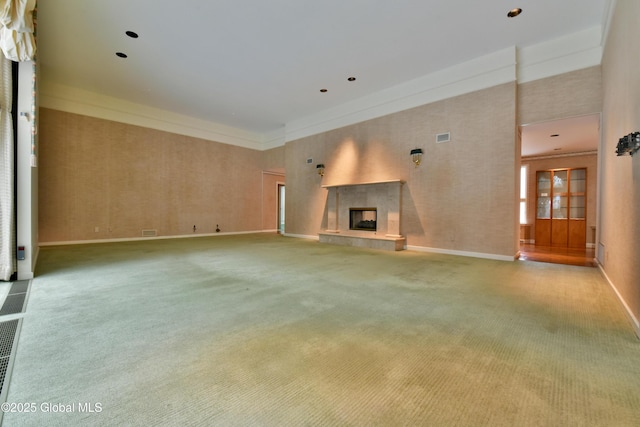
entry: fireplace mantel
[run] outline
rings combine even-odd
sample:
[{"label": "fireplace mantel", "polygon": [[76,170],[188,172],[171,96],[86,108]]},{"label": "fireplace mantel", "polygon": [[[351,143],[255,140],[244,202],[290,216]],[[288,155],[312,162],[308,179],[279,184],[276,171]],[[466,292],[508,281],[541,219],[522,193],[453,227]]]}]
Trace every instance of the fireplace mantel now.
[{"label": "fireplace mantel", "polygon": [[[329,192],[327,200],[327,229],[319,234],[320,242],[355,246],[395,250],[404,249],[405,239],[400,233],[401,204],[402,186],[405,182],[399,179],[372,182],[350,183],[323,185]],[[362,208],[375,208],[377,212],[377,227],[375,231],[367,230],[349,230],[350,208]]]},{"label": "fireplace mantel", "polygon": [[343,187],[360,186],[364,186],[378,184],[389,184],[398,183],[402,184],[405,182],[397,178],[397,180],[393,180],[377,181],[370,182],[354,183],[342,184],[322,185],[322,188],[334,188]]}]

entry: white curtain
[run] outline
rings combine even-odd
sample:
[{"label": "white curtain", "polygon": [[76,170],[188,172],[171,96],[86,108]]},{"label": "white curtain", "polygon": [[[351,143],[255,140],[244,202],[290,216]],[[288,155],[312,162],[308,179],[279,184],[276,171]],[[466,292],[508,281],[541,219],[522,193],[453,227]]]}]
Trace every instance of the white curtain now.
[{"label": "white curtain", "polygon": [[14,152],[13,129],[11,112],[12,104],[12,67],[11,62],[0,54],[0,280],[9,281],[10,277],[16,270],[16,259],[14,209]]},{"label": "white curtain", "polygon": [[33,60],[36,52],[36,45],[34,35],[34,29],[33,14],[36,4],[36,0],[0,0],[0,48],[8,59],[18,62]]},{"label": "white curtain", "polygon": [[12,115],[12,98],[13,92],[12,69],[11,61],[21,62],[30,60],[34,60],[36,52],[34,30],[35,26],[33,15],[37,0],[0,0],[0,48],[5,55],[0,55],[0,280],[8,281],[17,270],[15,234],[14,177],[14,145]]}]

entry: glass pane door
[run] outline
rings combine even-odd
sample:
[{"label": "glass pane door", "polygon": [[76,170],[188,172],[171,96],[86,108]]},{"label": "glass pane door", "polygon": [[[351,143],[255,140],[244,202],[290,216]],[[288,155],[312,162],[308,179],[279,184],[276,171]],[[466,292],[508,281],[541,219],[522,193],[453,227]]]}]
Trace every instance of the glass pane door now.
[{"label": "glass pane door", "polygon": [[570,178],[570,219],[585,219],[585,206],[586,184],[586,169],[576,169],[571,171]]},{"label": "glass pane door", "polygon": [[536,217],[539,219],[549,219],[551,212],[551,172],[547,171],[539,171],[537,174],[537,201],[538,199]]},{"label": "glass pane door", "polygon": [[568,188],[569,184],[568,179],[568,170],[553,171],[553,189],[552,212],[552,219],[568,219]]}]

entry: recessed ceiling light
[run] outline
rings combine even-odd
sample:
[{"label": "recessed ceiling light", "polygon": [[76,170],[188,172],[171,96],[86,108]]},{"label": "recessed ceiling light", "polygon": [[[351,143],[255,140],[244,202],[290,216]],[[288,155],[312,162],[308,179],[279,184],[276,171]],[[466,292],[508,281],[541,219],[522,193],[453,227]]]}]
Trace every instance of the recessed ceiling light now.
[{"label": "recessed ceiling light", "polygon": [[139,36],[138,34],[132,31],[126,31],[125,34],[130,37],[133,38],[138,38]]},{"label": "recessed ceiling light", "polygon": [[121,52],[116,52],[116,55],[121,58],[127,58],[127,55],[125,53]]},{"label": "recessed ceiling light", "polygon": [[550,137],[557,137],[560,135],[558,134],[554,134],[550,135]]},{"label": "recessed ceiling light", "polygon": [[520,8],[514,8],[509,11],[507,15],[510,18],[512,18],[517,16],[521,14],[522,13],[522,9]]},{"label": "recessed ceiling light", "polygon": [[324,93],[327,92],[327,89],[323,89],[325,88],[321,89],[320,88],[320,92]]},{"label": "recessed ceiling light", "polygon": [[347,80],[351,82],[351,81],[355,81],[356,79],[356,77],[349,77]]}]

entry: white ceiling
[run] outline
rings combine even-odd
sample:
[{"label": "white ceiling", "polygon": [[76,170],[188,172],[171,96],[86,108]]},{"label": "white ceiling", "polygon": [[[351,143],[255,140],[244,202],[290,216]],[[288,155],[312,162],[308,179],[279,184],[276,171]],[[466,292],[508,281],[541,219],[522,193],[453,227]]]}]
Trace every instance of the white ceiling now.
[{"label": "white ceiling", "polygon": [[597,151],[600,137],[600,114],[594,114],[552,121],[530,125],[522,126],[522,157],[530,157],[556,155],[563,155],[569,153]]},{"label": "white ceiling", "polygon": [[[252,132],[265,133],[280,129],[288,123],[445,68],[513,46],[520,48],[530,46],[603,24],[610,0],[393,0],[216,0],[110,0],[106,1],[56,0],[38,2],[38,60],[42,78],[49,82],[72,87]],[[513,7],[523,7],[522,16],[507,19],[507,12]],[[140,38],[134,39],[124,35],[127,30],[138,32]],[[129,58],[118,58],[115,52],[125,52]],[[351,76],[357,77],[353,83],[346,80]]]}]

